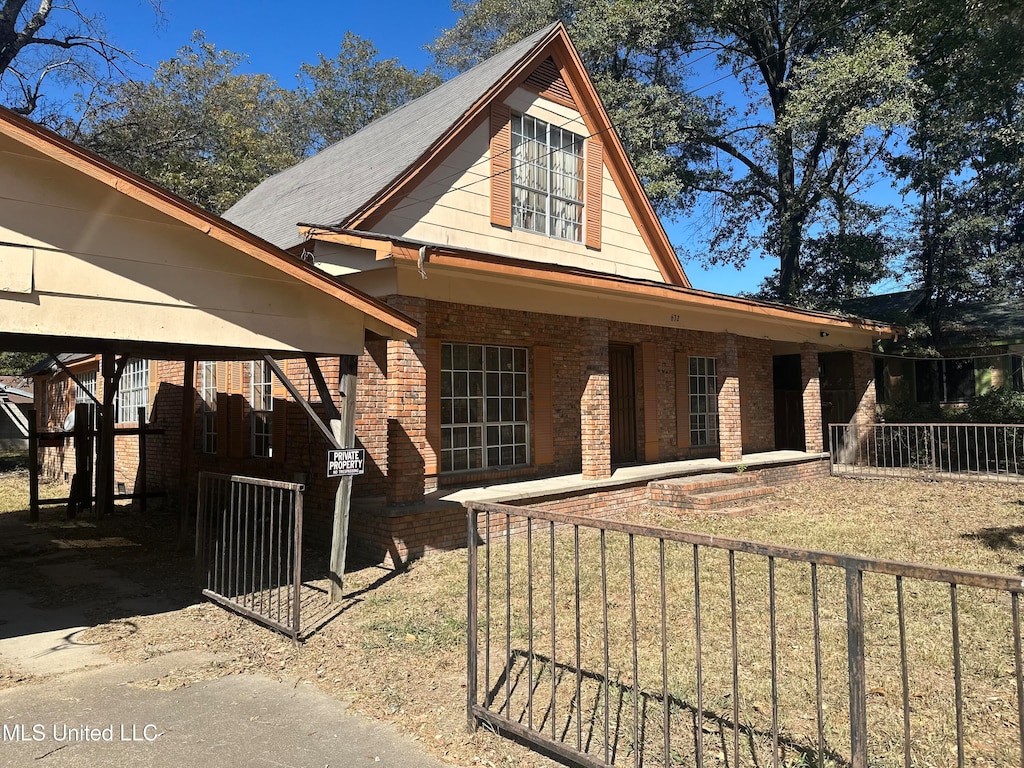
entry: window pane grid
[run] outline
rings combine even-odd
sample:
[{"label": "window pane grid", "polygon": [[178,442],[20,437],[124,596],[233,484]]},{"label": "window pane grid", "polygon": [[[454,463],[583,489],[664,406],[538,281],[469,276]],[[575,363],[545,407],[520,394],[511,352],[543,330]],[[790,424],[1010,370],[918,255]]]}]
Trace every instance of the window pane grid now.
[{"label": "window pane grid", "polygon": [[719,443],[716,358],[690,357],[688,374],[690,417],[690,441],[692,446],[704,446],[715,445]]},{"label": "window pane grid", "polygon": [[[146,408],[148,404],[149,361],[141,359],[130,359],[123,372],[118,389],[116,410],[118,423],[128,423],[138,421],[138,407]],[[148,418],[148,414],[144,413],[144,418]]]},{"label": "window pane grid", "polygon": [[88,396],[90,392],[95,398],[97,388],[97,373],[94,371],[89,373],[79,374],[77,378],[82,386],[76,387],[75,396],[75,404],[93,404],[94,400]]},{"label": "window pane grid", "polygon": [[525,348],[444,343],[442,348],[441,395],[441,469],[445,472],[528,464],[528,417],[527,356]]},{"label": "window pane grid", "polygon": [[583,219],[583,138],[573,133],[526,115],[514,115],[512,121],[512,183],[513,225],[518,228],[577,242],[582,241]]},{"label": "window pane grid", "polygon": [[251,455],[258,457],[270,457],[272,453],[272,420],[273,404],[271,371],[264,361],[252,361],[250,371],[250,395]]},{"label": "window pane grid", "polygon": [[216,363],[211,361],[203,361],[201,365],[201,375],[200,386],[201,408],[202,448],[203,453],[216,454],[217,450],[216,420],[217,390]]}]

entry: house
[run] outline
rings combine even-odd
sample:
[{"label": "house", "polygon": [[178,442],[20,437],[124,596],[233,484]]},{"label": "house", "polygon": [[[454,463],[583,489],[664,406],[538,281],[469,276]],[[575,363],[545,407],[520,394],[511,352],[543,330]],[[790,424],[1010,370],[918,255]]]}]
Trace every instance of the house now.
[{"label": "house", "polygon": [[[916,356],[906,351],[906,344],[898,341],[885,345],[885,354],[876,357],[877,401],[882,404],[904,401],[955,408],[968,402],[974,397],[998,388],[1024,391],[1024,323],[1021,318],[1019,301],[973,303],[960,307],[953,318],[941,323],[938,336],[932,343],[941,357]],[[852,299],[844,303],[844,310],[855,315],[903,325],[924,323],[929,296],[927,290],[915,289],[906,291]]]},{"label": "house", "polygon": [[[590,493],[614,487],[616,468],[712,458],[734,467],[750,455],[785,449],[801,452],[794,473],[823,470],[824,418],[871,419],[875,410],[871,345],[894,332],[890,325],[705,292],[692,287],[563,26],[553,24],[325,150],[264,181],[224,214],[226,219],[419,323],[414,339],[369,334],[358,362],[356,438],[367,453],[366,472],[354,482],[351,538],[367,557],[400,561],[430,549],[465,544],[465,511],[437,502],[451,489],[570,475]],[[322,524],[329,524],[334,482],[325,477],[322,443],[260,362],[209,363],[197,365],[198,418],[193,442],[196,466],[298,479],[306,484],[306,511]],[[303,360],[291,360],[284,370],[316,406],[318,397]],[[159,413],[161,381],[149,370],[137,387],[140,404],[149,396]],[[329,384],[337,385],[341,361],[319,360]]]}]

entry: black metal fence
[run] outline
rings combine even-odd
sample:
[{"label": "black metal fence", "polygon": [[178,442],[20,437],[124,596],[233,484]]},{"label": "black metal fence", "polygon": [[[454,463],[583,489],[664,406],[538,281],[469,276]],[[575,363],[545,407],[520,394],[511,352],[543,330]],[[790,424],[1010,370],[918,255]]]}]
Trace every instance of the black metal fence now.
[{"label": "black metal fence", "polygon": [[196,549],[196,561],[203,594],[213,600],[288,635],[297,642],[301,628],[302,485],[241,476],[201,472],[199,479]]},{"label": "black metal fence", "polygon": [[584,766],[805,766],[1024,765],[1024,725],[1020,621],[1021,579],[800,549],[472,501],[468,506],[468,716],[471,729],[482,723]]},{"label": "black metal fence", "polygon": [[890,476],[895,477],[926,477],[949,479],[979,479],[1008,482],[1024,482],[1024,425],[936,423],[899,424],[871,423],[867,424],[830,424],[830,460],[832,475]]}]

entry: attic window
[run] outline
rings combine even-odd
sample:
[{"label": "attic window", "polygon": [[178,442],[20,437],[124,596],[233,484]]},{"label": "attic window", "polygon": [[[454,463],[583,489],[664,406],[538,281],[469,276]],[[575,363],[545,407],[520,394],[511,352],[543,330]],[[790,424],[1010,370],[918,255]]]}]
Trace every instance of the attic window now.
[{"label": "attic window", "polygon": [[584,138],[530,116],[514,114],[512,118],[512,227],[580,243],[583,237],[584,189]]}]

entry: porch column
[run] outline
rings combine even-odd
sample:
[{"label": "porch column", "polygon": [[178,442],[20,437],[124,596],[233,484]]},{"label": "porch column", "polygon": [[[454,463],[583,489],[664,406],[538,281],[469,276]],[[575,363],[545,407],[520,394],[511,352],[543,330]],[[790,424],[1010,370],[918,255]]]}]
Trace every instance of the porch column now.
[{"label": "porch column", "polygon": [[720,460],[724,462],[739,462],[742,457],[742,435],[739,367],[736,337],[732,334],[725,334],[717,371],[719,380],[718,404]]},{"label": "porch column", "polygon": [[800,353],[801,365],[802,400],[803,404],[805,439],[805,450],[809,452],[820,452],[824,451],[822,417],[821,392],[819,374],[819,367],[817,347],[812,344],[802,344]]},{"label": "porch column", "polygon": [[611,477],[611,431],[608,341],[608,321],[585,319],[581,321],[580,339],[583,382],[583,392],[580,403],[581,413],[581,438],[582,474],[585,479],[597,479]]},{"label": "porch column", "polygon": [[427,443],[426,350],[425,328],[426,312],[426,299],[414,297],[401,297],[390,304],[420,323],[422,331],[418,337],[410,340],[387,340],[387,442],[388,450],[386,496],[388,504],[406,504],[422,501],[424,494],[436,488],[436,473],[432,479],[431,487],[427,487],[425,451],[431,450]]},{"label": "porch column", "polygon": [[869,352],[852,352],[853,365],[854,393],[858,399],[853,422],[859,424],[873,423],[876,419],[876,383],[874,379],[874,358]]}]

